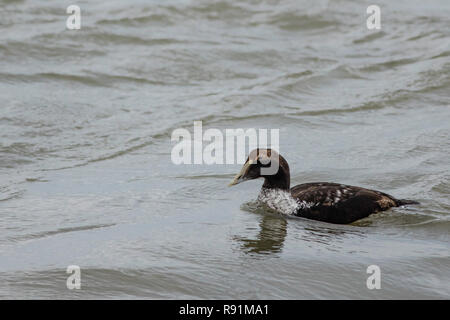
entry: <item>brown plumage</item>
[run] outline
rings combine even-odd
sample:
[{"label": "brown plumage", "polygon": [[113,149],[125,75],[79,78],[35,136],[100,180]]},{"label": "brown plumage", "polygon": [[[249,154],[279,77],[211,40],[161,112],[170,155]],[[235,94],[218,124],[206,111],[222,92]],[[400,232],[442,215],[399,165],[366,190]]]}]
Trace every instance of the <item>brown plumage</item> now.
[{"label": "brown plumage", "polygon": [[[255,149],[250,154],[240,173],[236,176],[230,185],[234,185],[247,180],[255,179],[260,177],[264,178],[264,182],[259,199],[267,203],[269,207],[279,211],[290,211],[282,212],[311,219],[334,223],[344,224],[353,222],[374,213],[386,210],[390,208],[408,204],[419,204],[414,201],[397,199],[385,193],[360,187],[328,182],[317,182],[301,184],[290,189],[290,173],[287,161],[276,152],[269,149]],[[270,167],[274,168],[274,172],[266,173]]]}]

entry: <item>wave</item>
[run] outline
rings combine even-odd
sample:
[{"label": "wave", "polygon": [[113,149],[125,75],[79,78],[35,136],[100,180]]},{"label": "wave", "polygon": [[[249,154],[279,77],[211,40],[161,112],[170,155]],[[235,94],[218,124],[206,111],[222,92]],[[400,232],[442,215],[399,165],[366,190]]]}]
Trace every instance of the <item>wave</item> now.
[{"label": "wave", "polygon": [[96,225],[90,225],[71,227],[61,228],[55,229],[57,230],[46,231],[35,233],[17,236],[7,237],[6,240],[8,241],[15,242],[31,240],[48,237],[56,235],[61,234],[72,232],[84,231],[110,227],[116,224],[98,224]]},{"label": "wave", "polygon": [[132,77],[133,76],[116,75],[91,72],[86,72],[86,74],[80,75],[49,72],[47,73],[23,74],[0,73],[0,80],[6,81],[11,83],[22,82],[26,82],[31,83],[51,81],[62,82],[72,82],[82,84],[86,86],[107,87],[122,83],[132,83],[154,85],[171,85],[170,83],[159,81],[155,81],[144,78]]}]

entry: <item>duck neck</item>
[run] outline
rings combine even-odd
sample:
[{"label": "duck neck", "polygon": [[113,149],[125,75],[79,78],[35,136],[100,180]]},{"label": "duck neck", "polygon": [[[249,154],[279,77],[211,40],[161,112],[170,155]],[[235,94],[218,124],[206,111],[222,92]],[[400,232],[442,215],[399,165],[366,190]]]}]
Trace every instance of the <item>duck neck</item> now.
[{"label": "duck neck", "polygon": [[279,189],[287,191],[291,190],[290,189],[290,176],[289,171],[282,167],[280,167],[278,171],[275,175],[265,176],[264,177],[265,181],[264,179],[263,189]]}]

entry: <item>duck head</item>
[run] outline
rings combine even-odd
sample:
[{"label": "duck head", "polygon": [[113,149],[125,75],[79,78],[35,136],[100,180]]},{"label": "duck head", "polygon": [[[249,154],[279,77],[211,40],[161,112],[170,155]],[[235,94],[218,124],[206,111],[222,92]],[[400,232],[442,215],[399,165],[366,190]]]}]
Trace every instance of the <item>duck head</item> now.
[{"label": "duck head", "polygon": [[264,178],[263,188],[276,188],[285,190],[289,190],[290,184],[290,176],[288,162],[274,150],[270,149],[254,149],[249,155],[240,172],[233,179],[229,186],[233,186],[242,182],[259,178]]}]

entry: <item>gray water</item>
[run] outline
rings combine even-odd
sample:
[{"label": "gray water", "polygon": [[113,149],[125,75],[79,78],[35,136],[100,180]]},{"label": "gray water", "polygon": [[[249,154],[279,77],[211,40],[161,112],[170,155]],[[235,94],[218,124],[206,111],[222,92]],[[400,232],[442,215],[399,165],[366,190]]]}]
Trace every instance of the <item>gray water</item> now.
[{"label": "gray water", "polygon": [[[72,298],[305,299],[327,298],[385,299],[450,298],[450,172],[450,1],[171,1],[76,1],[81,9],[81,30],[66,30],[66,9],[72,1],[0,0],[0,298]],[[284,217],[266,211],[255,201],[263,181],[255,180],[228,189],[227,185],[241,165],[174,165],[171,160],[171,132],[178,128],[192,129],[194,121],[203,121],[204,128],[280,128],[280,152],[291,164],[291,185],[315,181],[331,181],[373,188],[398,197],[419,200],[421,205],[392,209],[346,226]],[[366,29],[366,7],[377,3],[381,9],[381,30]],[[77,264],[81,269],[81,290],[66,288],[66,267]],[[366,285],[368,265],[381,267],[381,289],[369,290]]]}]

